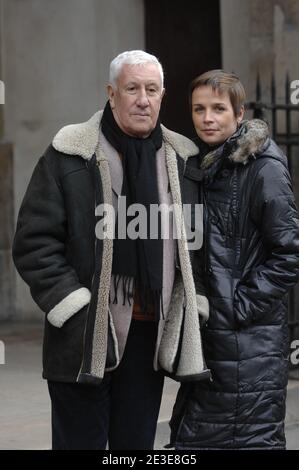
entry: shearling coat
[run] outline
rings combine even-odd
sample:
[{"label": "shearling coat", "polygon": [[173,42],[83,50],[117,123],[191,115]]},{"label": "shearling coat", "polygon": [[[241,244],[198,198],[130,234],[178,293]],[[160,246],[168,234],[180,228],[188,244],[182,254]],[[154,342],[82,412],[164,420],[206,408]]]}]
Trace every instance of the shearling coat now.
[{"label": "shearling coat", "polygon": [[[96,237],[95,228],[99,220],[96,209],[100,204],[115,204],[114,191],[121,191],[116,166],[119,157],[109,150],[100,129],[102,112],[98,111],[88,122],[67,126],[61,129],[37,164],[20,209],[13,248],[13,257],[18,271],[30,288],[33,299],[46,314],[43,353],[43,377],[49,380],[99,384],[105,372],[113,370],[119,365],[125,344],[131,317],[131,311],[121,311],[109,305],[113,248],[113,240],[108,238],[101,239]],[[201,347],[200,325],[198,313],[207,314],[208,308],[207,301],[193,281],[191,260],[183,237],[176,242],[177,262],[169,271],[169,276],[163,276],[163,287],[167,309],[159,323],[154,365],[155,369],[163,368],[166,374],[176,374],[176,378],[188,375],[206,374]],[[162,126],[165,166],[170,189],[169,199],[180,207],[187,196],[188,202],[196,201],[197,186],[184,183],[184,168],[189,157],[196,154],[198,149],[189,139],[168,130]],[[168,192],[163,189],[163,177],[159,177],[160,196]],[[179,216],[175,214],[177,226],[182,223]],[[112,222],[108,217],[108,233]],[[184,323],[182,342],[181,337],[183,317]],[[174,259],[165,262],[174,263]]]},{"label": "shearling coat", "polygon": [[205,240],[204,244],[206,289],[210,305],[210,317],[202,331],[203,347],[207,364],[211,371],[212,381],[181,387],[171,420],[172,442],[179,449],[285,449],[284,422],[289,350],[287,316],[287,291],[297,283],[299,275],[299,218],[293,195],[286,158],[274,142],[269,139],[266,124],[258,120],[253,120],[244,124],[238,135],[228,140],[224,146],[205,155],[200,168],[205,174],[203,182]]}]

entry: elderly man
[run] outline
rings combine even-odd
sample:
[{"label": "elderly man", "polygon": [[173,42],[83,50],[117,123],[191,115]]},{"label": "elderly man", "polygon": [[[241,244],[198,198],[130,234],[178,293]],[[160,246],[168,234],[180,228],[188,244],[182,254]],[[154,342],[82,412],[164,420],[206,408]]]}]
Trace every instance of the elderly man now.
[{"label": "elderly man", "polygon": [[[179,380],[205,377],[209,373],[205,368],[201,350],[198,313],[207,316],[208,305],[198,282],[194,283],[190,256],[186,247],[186,230],[176,240],[173,232],[164,240],[160,229],[157,237],[123,237],[118,235],[121,223],[120,206],[125,205],[125,229],[133,222],[131,208],[138,204],[148,210],[152,205],[191,202],[197,201],[197,187],[183,184],[183,171],[188,157],[197,154],[197,148],[186,138],[168,130],[159,123],[159,111],[164,92],[162,68],[156,57],[142,51],[129,51],[119,55],[111,63],[107,105],[87,122],[61,128],[36,166],[20,210],[13,250],[15,264],[21,276],[29,285],[33,299],[46,314],[43,355],[43,377],[47,379],[52,406],[52,433],[54,449],[105,449],[108,440],[110,449],[153,449],[165,373]],[[112,207],[119,214],[114,225],[103,208]],[[182,224],[180,217],[175,211],[174,217],[177,227]],[[100,230],[104,216],[106,229]]]}]

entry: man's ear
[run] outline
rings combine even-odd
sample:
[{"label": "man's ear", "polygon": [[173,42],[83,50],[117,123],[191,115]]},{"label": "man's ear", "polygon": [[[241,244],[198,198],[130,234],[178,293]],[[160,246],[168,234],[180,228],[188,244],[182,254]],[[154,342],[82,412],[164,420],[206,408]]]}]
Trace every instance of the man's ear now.
[{"label": "man's ear", "polygon": [[108,84],[107,86],[107,90],[108,98],[110,103],[111,109],[114,109],[115,105],[115,91],[111,84]]}]

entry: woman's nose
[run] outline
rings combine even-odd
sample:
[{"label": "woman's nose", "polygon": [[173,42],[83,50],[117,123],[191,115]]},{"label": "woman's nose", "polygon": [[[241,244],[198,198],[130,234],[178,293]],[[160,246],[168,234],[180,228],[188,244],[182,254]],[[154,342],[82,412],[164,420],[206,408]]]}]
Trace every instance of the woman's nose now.
[{"label": "woman's nose", "polygon": [[213,118],[213,114],[212,113],[210,110],[206,110],[204,114],[204,121],[206,122],[210,122],[214,120]]}]

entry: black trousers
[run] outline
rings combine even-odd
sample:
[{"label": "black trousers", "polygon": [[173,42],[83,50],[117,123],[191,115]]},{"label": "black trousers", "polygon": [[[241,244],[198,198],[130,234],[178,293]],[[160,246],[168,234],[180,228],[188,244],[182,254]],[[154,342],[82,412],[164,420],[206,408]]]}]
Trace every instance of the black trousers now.
[{"label": "black trousers", "polygon": [[148,450],[153,449],[157,423],[163,389],[164,377],[162,373],[153,370],[153,360],[155,348],[157,329],[157,324],[153,322],[139,321],[132,321],[125,350],[120,364],[116,370],[106,374],[103,380],[99,386],[48,381],[49,390],[52,406],[52,446],[54,450],[102,450],[106,448],[107,440],[110,450]]}]

